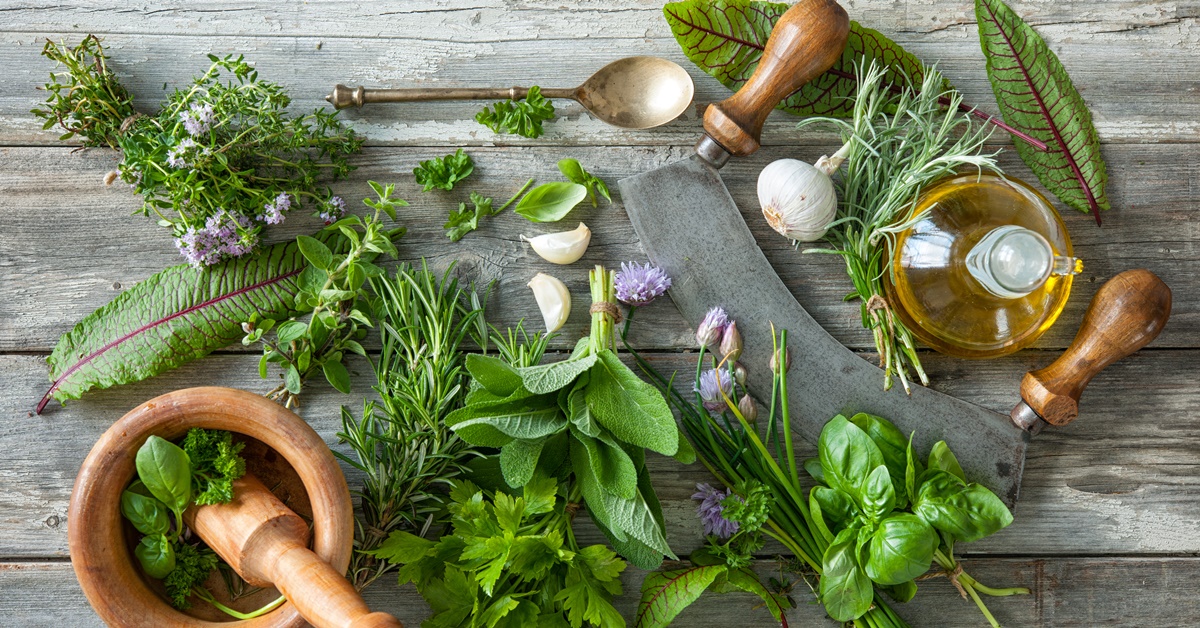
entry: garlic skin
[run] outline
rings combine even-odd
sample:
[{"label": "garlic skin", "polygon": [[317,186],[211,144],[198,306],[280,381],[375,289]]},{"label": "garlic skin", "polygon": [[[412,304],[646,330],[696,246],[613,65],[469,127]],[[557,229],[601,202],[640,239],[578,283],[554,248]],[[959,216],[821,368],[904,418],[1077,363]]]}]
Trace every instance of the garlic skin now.
[{"label": "garlic skin", "polygon": [[[781,159],[770,164],[760,172],[757,189],[762,212],[768,223],[775,231],[793,240],[804,242],[816,241],[824,236],[837,211],[837,198],[833,183],[829,175],[837,169],[831,158],[824,158],[818,167],[795,159]],[[840,165],[840,159],[835,162]]]},{"label": "garlic skin", "polygon": [[569,292],[565,285],[558,279],[544,273],[539,273],[527,284],[533,291],[535,299],[542,314],[547,333],[557,332],[565,323],[570,313],[571,307],[571,300]]},{"label": "garlic skin", "polygon": [[576,262],[584,255],[590,242],[591,231],[582,221],[575,230],[546,234],[533,237],[520,236],[522,240],[528,242],[533,250],[543,259],[554,264],[566,265]]}]

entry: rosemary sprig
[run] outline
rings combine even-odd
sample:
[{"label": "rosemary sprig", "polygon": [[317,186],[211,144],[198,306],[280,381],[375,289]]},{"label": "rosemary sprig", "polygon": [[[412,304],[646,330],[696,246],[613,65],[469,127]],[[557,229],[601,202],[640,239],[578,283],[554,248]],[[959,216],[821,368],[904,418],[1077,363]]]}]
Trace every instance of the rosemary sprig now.
[{"label": "rosemary sprig", "polygon": [[372,278],[383,348],[375,366],[379,401],[367,401],[360,420],[344,407],[342,411],[343,429],[338,438],[349,445],[353,455],[335,454],[365,475],[359,495],[361,512],[357,522],[355,549],[349,571],[352,582],[360,590],[391,570],[394,566],[369,554],[393,531],[405,530],[422,535],[447,518],[442,495],[432,488],[459,474],[463,462],[474,453],[443,423],[443,417],[459,406],[468,384],[461,344],[483,309],[467,306],[466,293],[448,271],[439,279],[423,264],[420,270],[403,264],[393,277]]},{"label": "rosemary sprig", "polygon": [[838,214],[827,235],[833,249],[806,249],[805,253],[829,253],[843,256],[855,290],[846,298],[859,300],[863,326],[871,330],[885,376],[884,389],[891,387],[896,376],[908,393],[914,373],[923,385],[928,383],[910,330],[894,316],[884,295],[883,281],[887,266],[886,259],[895,236],[925,216],[905,217],[925,186],[967,167],[998,172],[994,153],[980,153],[992,131],[974,122],[969,113],[959,112],[962,97],[958,92],[946,89],[941,74],[932,68],[924,73],[923,84],[893,91],[886,81],[886,69],[873,64],[861,68],[853,119],[808,118],[798,126],[826,123],[837,126],[848,149],[847,164],[837,183],[839,202]]}]

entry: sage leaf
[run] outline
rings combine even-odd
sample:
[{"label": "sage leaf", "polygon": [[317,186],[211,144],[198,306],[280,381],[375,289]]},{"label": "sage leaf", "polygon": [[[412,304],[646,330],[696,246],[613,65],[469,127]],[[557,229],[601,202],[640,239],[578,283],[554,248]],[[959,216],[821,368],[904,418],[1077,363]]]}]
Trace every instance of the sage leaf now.
[{"label": "sage leaf", "polygon": [[587,197],[587,189],[582,185],[566,182],[552,182],[540,185],[529,191],[517,204],[514,211],[532,222],[538,223],[555,222],[562,219],[577,205]]},{"label": "sage leaf", "polygon": [[295,242],[279,243],[257,254],[198,269],[186,264],[168,268],[133,286],[79,322],[70,332],[64,334],[47,360],[52,384],[36,408],[40,414],[51,398],[61,401],[79,398],[86,390],[136,382],[181,365],[237,341],[244,335],[240,325],[256,313],[260,319],[283,319],[298,314],[304,306],[296,306],[297,278],[307,265]]},{"label": "sage leaf", "polygon": [[131,522],[137,531],[144,535],[164,535],[170,530],[167,507],[157,499],[126,490],[121,495],[121,511],[124,517]]},{"label": "sage leaf", "polygon": [[161,534],[154,536],[144,536],[134,550],[135,555],[146,574],[155,579],[164,579],[175,569],[176,563],[175,553],[171,544],[166,536]]},{"label": "sage leaf", "polygon": [[871,607],[873,595],[873,587],[870,579],[859,565],[854,541],[856,534],[855,529],[847,529],[840,532],[823,555],[822,566],[822,575],[819,582],[819,593],[820,599],[830,617],[839,622],[849,622],[863,615]]},{"label": "sage leaf", "polygon": [[518,371],[502,359],[496,357],[477,354],[467,354],[465,364],[474,381],[494,395],[501,397],[506,397],[514,393],[522,385],[522,379]]},{"label": "sage leaf", "polygon": [[658,571],[647,574],[642,585],[642,594],[634,624],[635,628],[666,628],[682,610],[697,600],[708,588],[716,578],[727,573],[729,567],[722,565],[696,566],[680,570]]},{"label": "sage leaf", "polygon": [[513,488],[525,487],[533,476],[545,441],[544,437],[537,439],[516,439],[501,448],[500,461],[501,467],[506,483]]},{"label": "sage leaf", "polygon": [[139,449],[135,457],[135,465],[140,479],[153,496],[175,512],[180,513],[191,503],[192,471],[188,455],[178,446],[156,435],[151,435]]},{"label": "sage leaf", "polygon": [[829,421],[823,428],[818,441],[818,453],[825,480],[831,487],[841,490],[849,495],[861,506],[863,495],[863,488],[870,473],[877,467],[884,464],[883,457],[879,449],[865,432],[839,414]]},{"label": "sage leaf", "polygon": [[897,585],[914,579],[929,570],[938,541],[934,529],[920,517],[907,513],[899,513],[884,519],[875,531],[870,542],[870,557],[866,566],[867,575],[874,582],[884,585]]},{"label": "sage leaf", "polygon": [[937,529],[950,534],[959,540],[966,542],[976,541],[992,534],[1009,525],[1013,519],[1011,513],[999,498],[987,488],[977,484],[967,484],[952,474],[941,470],[927,471],[927,477],[918,489],[913,509],[914,513]]},{"label": "sage leaf", "polygon": [[568,402],[569,408],[569,420],[574,429],[571,431],[590,437],[598,437],[602,429],[592,416],[586,402],[586,387],[578,387],[570,393]]},{"label": "sage leaf", "polygon": [[590,354],[579,358],[552,363],[518,369],[524,387],[532,393],[537,394],[546,394],[555,392],[570,385],[581,374],[589,370],[597,362],[597,355]]},{"label": "sage leaf", "polygon": [[619,445],[602,433],[595,437],[580,433],[571,434],[581,444],[594,474],[602,489],[623,499],[634,499],[637,489],[637,471],[632,460]]},{"label": "sage leaf", "polygon": [[552,435],[566,428],[567,420],[556,405],[549,407],[538,407],[502,412],[494,415],[470,418],[450,426],[455,432],[468,432],[473,426],[486,425],[509,437],[517,439],[536,439]]},{"label": "sage leaf", "polygon": [[987,72],[1003,117],[1007,124],[1045,143],[1050,150],[1040,151],[1022,142],[1016,142],[1016,151],[1047,189],[1070,207],[1093,215],[1098,226],[1101,222],[1100,211],[1111,207],[1105,188],[1108,178],[1098,135],[1086,104],[1074,86],[1059,59],[1040,36],[1001,0],[976,0],[975,5],[981,44],[986,61]]},{"label": "sage leaf", "polygon": [[678,431],[673,414],[657,388],[645,382],[625,366],[610,349],[599,352],[597,364],[590,371],[591,378],[586,394],[587,404],[594,418],[617,438],[627,443],[652,450],[665,455],[675,455],[679,445]]},{"label": "sage leaf", "polygon": [[[676,40],[689,60],[733,91],[740,89],[756,68],[775,23],[791,5],[753,0],[685,0],[665,4],[663,12]],[[920,59],[880,33],[852,21],[846,47],[841,58],[828,70],[780,102],[777,108],[798,116],[852,117],[856,91],[858,63],[868,68],[873,61],[888,70],[888,83],[899,87],[912,84],[920,85],[924,78],[925,68]]]}]

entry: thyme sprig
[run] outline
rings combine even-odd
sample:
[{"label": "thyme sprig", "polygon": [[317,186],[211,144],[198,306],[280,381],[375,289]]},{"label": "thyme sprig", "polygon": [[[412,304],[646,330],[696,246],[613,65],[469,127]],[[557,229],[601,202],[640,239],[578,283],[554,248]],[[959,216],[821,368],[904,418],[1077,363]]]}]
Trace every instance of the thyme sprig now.
[{"label": "thyme sprig", "polygon": [[908,393],[914,375],[925,386],[929,381],[917,353],[912,332],[894,316],[884,294],[884,274],[887,270],[886,257],[897,235],[926,216],[905,216],[926,185],[966,168],[999,172],[994,157],[999,152],[981,153],[992,131],[974,122],[969,114],[960,112],[961,94],[947,89],[941,75],[935,70],[926,71],[921,86],[910,85],[897,91],[886,82],[887,68],[864,64],[860,69],[857,95],[852,119],[810,118],[799,123],[800,127],[816,124],[836,125],[848,150],[846,165],[837,182],[839,205],[837,215],[826,236],[833,249],[810,249],[803,252],[842,255],[855,290],[846,298],[859,300],[863,326],[872,332],[885,378],[884,388],[890,389],[896,376]]}]

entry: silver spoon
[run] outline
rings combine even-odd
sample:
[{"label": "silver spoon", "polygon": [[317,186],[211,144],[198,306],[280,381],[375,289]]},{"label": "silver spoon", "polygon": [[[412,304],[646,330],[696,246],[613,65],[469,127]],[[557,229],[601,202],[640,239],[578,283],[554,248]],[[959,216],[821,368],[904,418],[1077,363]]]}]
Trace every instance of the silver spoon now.
[{"label": "silver spoon", "polygon": [[[648,56],[636,56],[616,60],[603,67],[576,88],[545,88],[540,91],[547,98],[565,98],[577,101],[594,116],[607,123],[621,128],[644,129],[663,125],[675,119],[687,109],[694,95],[694,85],[688,73],[676,63],[660,58]],[[369,89],[338,84],[326,99],[337,109],[369,103],[486,99],[519,99],[527,96],[528,88],[439,88]]]}]

